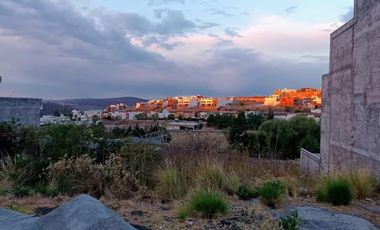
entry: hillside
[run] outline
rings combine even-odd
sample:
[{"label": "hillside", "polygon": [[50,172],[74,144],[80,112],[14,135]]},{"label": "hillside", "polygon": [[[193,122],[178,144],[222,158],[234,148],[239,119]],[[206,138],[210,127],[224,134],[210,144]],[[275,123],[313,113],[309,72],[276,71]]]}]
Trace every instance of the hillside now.
[{"label": "hillside", "polygon": [[83,111],[85,110],[102,109],[108,105],[112,104],[123,103],[129,106],[133,106],[139,102],[144,102],[148,100],[134,97],[121,97],[119,98],[108,98],[96,99],[92,98],[76,99],[51,100],[46,100],[42,103],[44,107],[42,113],[44,115],[53,115],[54,111],[58,111],[62,113],[66,113],[71,111],[73,109],[78,109]]}]

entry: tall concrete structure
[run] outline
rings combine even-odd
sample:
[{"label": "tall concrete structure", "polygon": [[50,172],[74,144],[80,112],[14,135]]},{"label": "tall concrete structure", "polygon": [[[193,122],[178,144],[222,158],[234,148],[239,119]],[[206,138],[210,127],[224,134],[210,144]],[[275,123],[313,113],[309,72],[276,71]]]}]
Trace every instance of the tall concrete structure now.
[{"label": "tall concrete structure", "polygon": [[380,0],[355,0],[355,13],[354,18],[336,31],[331,36],[330,70],[328,74],[324,76],[322,85],[323,93],[321,135],[321,145],[320,166],[323,171],[344,170],[349,170],[353,168],[364,168],[371,169],[380,177]]},{"label": "tall concrete structure", "polygon": [[42,105],[42,99],[26,98],[20,98],[0,97],[0,122],[10,122],[14,121],[18,124],[27,125],[39,126],[40,122],[40,118]]}]

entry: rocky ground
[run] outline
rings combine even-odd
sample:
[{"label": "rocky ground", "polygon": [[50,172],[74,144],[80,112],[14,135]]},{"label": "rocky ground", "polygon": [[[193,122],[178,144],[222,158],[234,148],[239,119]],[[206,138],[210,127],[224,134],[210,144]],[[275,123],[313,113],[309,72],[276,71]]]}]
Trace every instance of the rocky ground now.
[{"label": "rocky ground", "polygon": [[[177,217],[177,208],[182,204],[178,203],[169,203],[163,204],[159,202],[146,200],[142,201],[134,200],[110,200],[100,199],[104,204],[115,211],[137,229],[214,229],[227,229],[231,230],[248,229],[274,229],[278,228],[278,218],[294,210],[298,211],[299,215],[303,222],[302,229],[379,229],[375,226],[380,226],[380,199],[356,201],[349,206],[341,207],[334,207],[328,204],[323,204],[315,202],[312,198],[300,198],[283,200],[276,209],[271,209],[263,205],[259,200],[243,201],[239,200],[235,197],[229,197],[230,209],[229,213],[225,216],[221,216],[211,220],[193,217],[181,222]],[[8,197],[0,197],[0,206],[21,212],[43,216],[58,206],[68,201],[70,197],[58,197],[49,199],[37,196],[27,198],[19,199]]]}]

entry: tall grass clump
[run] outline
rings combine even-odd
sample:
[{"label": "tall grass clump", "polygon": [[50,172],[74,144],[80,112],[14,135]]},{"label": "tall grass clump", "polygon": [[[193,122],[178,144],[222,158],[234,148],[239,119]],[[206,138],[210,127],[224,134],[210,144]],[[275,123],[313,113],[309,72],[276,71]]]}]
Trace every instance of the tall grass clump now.
[{"label": "tall grass clump", "polygon": [[233,195],[231,194],[236,194],[238,192],[240,185],[240,178],[234,173],[229,173],[231,174],[227,174],[224,181],[224,189],[228,194]]},{"label": "tall grass clump", "polygon": [[208,218],[212,218],[216,215],[218,214],[222,214],[222,215],[226,214],[228,210],[228,206],[226,202],[220,193],[210,190],[203,190],[199,192],[198,192],[192,197],[190,206],[192,211],[198,214],[203,217]]},{"label": "tall grass clump", "polygon": [[181,176],[179,171],[175,168],[165,168],[158,171],[157,191],[159,195],[162,199],[170,200],[174,200],[181,197],[185,195],[187,190],[186,186],[182,180],[181,181]]},{"label": "tall grass clump", "polygon": [[367,170],[354,170],[356,171],[351,171],[348,175],[348,180],[352,187],[355,198],[362,199],[370,197],[374,189],[374,185],[373,180],[371,173]]},{"label": "tall grass clump", "polygon": [[343,205],[348,205],[352,201],[353,195],[351,185],[347,179],[341,176],[337,177],[331,177],[323,178],[320,185],[320,189],[317,192],[316,197],[317,201],[323,202],[327,202],[331,203],[336,206]]},{"label": "tall grass clump", "polygon": [[282,182],[278,181],[268,181],[270,182],[266,182],[260,187],[259,192],[260,190],[260,195],[261,201],[265,204],[270,207],[275,207],[276,203],[277,204],[281,197],[285,192],[285,187]]},{"label": "tall grass clump", "polygon": [[216,190],[221,190],[224,188],[225,184],[225,175],[224,171],[222,167],[216,164],[205,164],[200,170],[200,172],[198,176],[198,181],[199,185],[204,188],[208,188]]}]

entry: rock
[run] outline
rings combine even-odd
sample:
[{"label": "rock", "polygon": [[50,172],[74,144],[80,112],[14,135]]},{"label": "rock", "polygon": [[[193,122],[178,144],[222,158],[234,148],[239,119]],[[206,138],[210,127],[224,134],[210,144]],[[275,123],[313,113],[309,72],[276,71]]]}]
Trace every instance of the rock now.
[{"label": "rock", "polygon": [[297,206],[297,207],[289,207],[285,213],[276,213],[277,217],[282,217],[289,214],[293,211],[297,211],[302,223],[300,229],[303,230],[317,230],[321,229],[328,230],[335,230],[339,229],[352,230],[358,230],[356,229],[365,230],[375,230],[379,229],[372,223],[362,218],[346,214],[338,213],[326,210],[311,206]]},{"label": "rock", "polygon": [[114,212],[92,197],[87,195],[80,195],[63,205],[55,209],[46,215],[41,217],[35,217],[26,215],[5,209],[0,208],[0,225],[2,230],[48,230],[52,229],[69,230],[104,230],[108,229],[127,230],[135,230],[135,228],[130,225]]},{"label": "rock", "polygon": [[36,216],[41,216],[45,215],[49,213],[58,207],[51,208],[45,207],[39,207],[37,208],[36,208],[33,210]]}]

